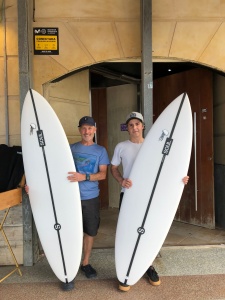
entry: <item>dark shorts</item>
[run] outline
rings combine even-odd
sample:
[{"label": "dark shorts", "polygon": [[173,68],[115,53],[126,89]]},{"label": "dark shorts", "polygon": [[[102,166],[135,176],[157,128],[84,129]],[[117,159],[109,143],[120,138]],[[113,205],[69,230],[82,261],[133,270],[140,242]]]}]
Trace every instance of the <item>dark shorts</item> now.
[{"label": "dark shorts", "polygon": [[92,199],[86,200],[82,200],[81,202],[82,206],[83,224],[83,232],[90,236],[96,236],[97,234],[100,223],[100,208],[99,197],[97,197]]}]

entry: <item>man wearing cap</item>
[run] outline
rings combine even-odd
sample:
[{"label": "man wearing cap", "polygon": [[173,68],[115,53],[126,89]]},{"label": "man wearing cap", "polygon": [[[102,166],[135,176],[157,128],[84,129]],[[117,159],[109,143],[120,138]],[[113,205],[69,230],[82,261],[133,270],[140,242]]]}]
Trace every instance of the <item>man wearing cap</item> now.
[{"label": "man wearing cap", "polygon": [[106,179],[107,168],[110,162],[105,148],[94,143],[93,139],[97,129],[93,118],[89,116],[85,116],[80,119],[78,127],[81,135],[81,141],[71,145],[71,149],[76,167],[76,172],[69,172],[68,180],[72,182],[78,182],[79,184],[82,208],[84,237],[83,240],[83,259],[81,269],[83,271],[87,278],[92,278],[97,276],[96,270],[89,264],[89,260],[94,240],[98,230],[100,221],[99,189],[98,181]]},{"label": "man wearing cap", "polygon": [[[118,143],[115,148],[113,157],[111,161],[111,172],[113,176],[122,187],[120,195],[119,209],[121,206],[124,192],[126,188],[132,188],[132,181],[128,178],[134,161],[141,146],[144,141],[143,135],[144,125],[144,120],[142,114],[138,112],[131,112],[126,119],[127,130],[129,134],[129,140],[122,142]],[[154,286],[158,286],[161,282],[158,275],[153,266],[150,266],[146,272],[148,276],[150,283]],[[120,283],[118,288],[123,291],[128,291],[131,286]],[[123,177],[119,170],[119,166],[122,162],[123,170]],[[182,178],[185,185],[188,181],[188,176]]]}]

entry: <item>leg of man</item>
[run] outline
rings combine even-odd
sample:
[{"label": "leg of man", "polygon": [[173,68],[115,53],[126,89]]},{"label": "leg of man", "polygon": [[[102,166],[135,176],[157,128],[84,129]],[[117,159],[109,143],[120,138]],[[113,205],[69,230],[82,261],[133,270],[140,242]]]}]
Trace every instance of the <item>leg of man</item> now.
[{"label": "leg of man", "polygon": [[89,264],[89,259],[91,254],[92,246],[93,248],[94,237],[90,236],[86,234],[84,234],[83,243],[83,250],[84,254],[83,257],[83,261],[82,265],[84,266],[88,264]]},{"label": "leg of man", "polygon": [[83,253],[84,251],[83,258],[83,264],[81,265],[81,269],[84,273],[87,278],[92,278],[97,276],[97,273],[95,269],[89,264],[89,260],[91,253],[93,245],[94,239],[94,237],[87,235],[89,234],[84,234],[83,245]]}]

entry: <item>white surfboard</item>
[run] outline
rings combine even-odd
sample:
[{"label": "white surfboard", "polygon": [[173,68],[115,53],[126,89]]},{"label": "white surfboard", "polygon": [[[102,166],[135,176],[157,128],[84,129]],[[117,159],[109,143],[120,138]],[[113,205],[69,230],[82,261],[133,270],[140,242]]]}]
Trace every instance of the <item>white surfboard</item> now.
[{"label": "white surfboard", "polygon": [[29,186],[29,196],[34,219],[42,246],[47,259],[54,273],[61,281],[66,283],[72,281],[76,276],[81,260],[83,235],[81,205],[79,189],[78,183],[72,183],[67,180],[68,172],[75,171],[75,165],[67,138],[60,122],[54,111],[46,100],[40,94],[33,90],[29,90],[25,99],[22,112],[21,127],[22,151],[27,185]]},{"label": "white surfboard", "polygon": [[169,230],[175,215],[183,191],[184,185],[181,179],[187,175],[191,153],[192,137],[192,116],[190,104],[187,94],[185,93],[176,98],[161,114],[151,128],[146,137],[142,146],[139,151],[134,163],[129,178],[133,181],[133,186],[125,191],[118,220],[115,243],[115,252],[116,270],[118,279],[122,284],[133,285],[140,279],[154,260],[161,248]]}]

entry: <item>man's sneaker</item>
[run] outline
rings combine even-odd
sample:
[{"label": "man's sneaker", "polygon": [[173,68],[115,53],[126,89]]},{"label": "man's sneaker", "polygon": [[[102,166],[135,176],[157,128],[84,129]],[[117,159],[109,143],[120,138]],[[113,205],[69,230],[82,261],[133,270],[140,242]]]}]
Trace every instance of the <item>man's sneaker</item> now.
[{"label": "man's sneaker", "polygon": [[130,286],[123,283],[119,282],[119,290],[124,291],[122,292],[126,292],[130,290]]},{"label": "man's sneaker", "polygon": [[92,278],[97,276],[97,273],[95,269],[89,264],[84,266],[82,264],[81,269],[83,272],[84,272],[86,277],[88,278]]},{"label": "man's sneaker", "polygon": [[67,291],[69,291],[73,289],[74,287],[74,281],[72,281],[68,283],[62,282],[62,290]]},{"label": "man's sneaker", "polygon": [[161,282],[157,273],[153,266],[150,266],[146,272],[147,275],[149,279],[149,281],[153,286],[157,286],[161,284]]}]

